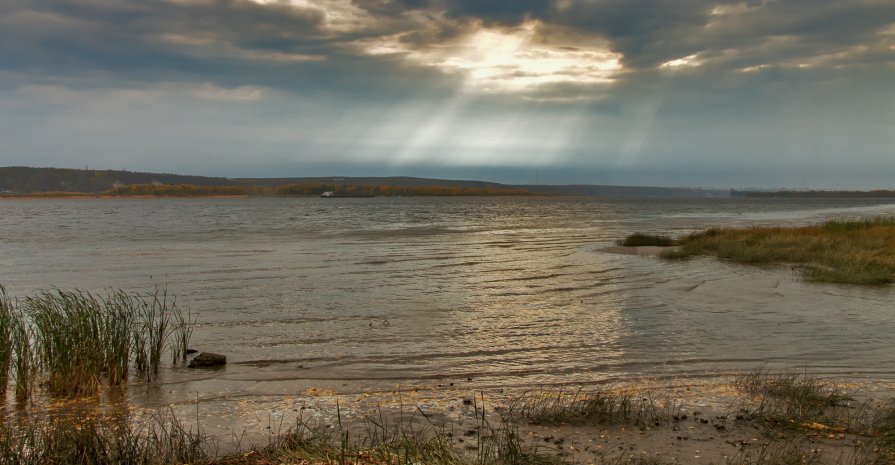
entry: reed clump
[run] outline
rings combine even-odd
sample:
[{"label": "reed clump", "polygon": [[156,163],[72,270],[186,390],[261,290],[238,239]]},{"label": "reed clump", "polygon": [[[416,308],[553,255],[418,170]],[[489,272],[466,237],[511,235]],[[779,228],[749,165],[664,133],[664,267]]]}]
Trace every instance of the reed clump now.
[{"label": "reed clump", "polygon": [[0,295],[0,334],[10,354],[0,348],[0,378],[11,368],[16,382],[16,400],[23,401],[29,398],[34,387],[40,383],[52,396],[73,397],[96,394],[104,381],[110,386],[122,386],[133,372],[148,382],[153,380],[159,369],[163,351],[169,350],[174,360],[183,360],[195,320],[182,312],[164,288],[157,288],[150,292],[133,294],[118,290],[101,297],[84,291],[44,291],[26,298],[17,306],[3,291]]},{"label": "reed clump", "polygon": [[699,255],[710,255],[740,263],[759,264],[773,264],[786,263],[796,265],[807,279],[812,281],[851,284],[875,285],[891,283],[895,278],[895,217],[879,217],[865,220],[836,220],[817,225],[797,227],[771,227],[759,226],[743,228],[713,228],[678,239],[673,243],[679,247],[662,252],[663,258],[684,259]]}]

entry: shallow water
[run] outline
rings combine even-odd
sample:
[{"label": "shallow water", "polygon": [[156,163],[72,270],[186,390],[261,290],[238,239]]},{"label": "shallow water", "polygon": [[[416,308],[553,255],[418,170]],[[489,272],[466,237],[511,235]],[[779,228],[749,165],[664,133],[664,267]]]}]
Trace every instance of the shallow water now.
[{"label": "shallow water", "polygon": [[855,217],[895,213],[895,203],[859,200],[603,200],[591,198],[404,198],[302,199],[88,199],[0,201],[0,280],[15,297],[50,287],[102,290],[111,287],[142,291],[164,282],[180,303],[200,315],[192,346],[226,354],[231,363],[222,371],[165,370],[160,386],[130,392],[137,402],[164,406],[201,396],[205,402],[259,402],[303,392],[312,385],[356,393],[399,385],[435,386],[475,379],[476,388],[554,386],[669,377],[700,379],[760,365],[795,367],[846,378],[890,382],[895,378],[895,288],[804,283],[789,267],[746,267],[704,258],[680,263],[598,251],[631,232],[683,233],[713,225],[804,224],[834,217]]}]

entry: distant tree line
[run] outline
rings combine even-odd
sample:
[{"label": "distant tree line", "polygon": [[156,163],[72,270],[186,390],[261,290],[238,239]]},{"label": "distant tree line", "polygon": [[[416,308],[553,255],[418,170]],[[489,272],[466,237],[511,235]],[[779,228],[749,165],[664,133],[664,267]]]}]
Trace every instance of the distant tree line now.
[{"label": "distant tree line", "polygon": [[168,185],[157,184],[135,184],[118,186],[102,193],[114,196],[242,196],[246,195],[263,196],[316,196],[328,191],[344,195],[356,195],[363,194],[379,196],[505,196],[527,195],[531,193],[524,189],[496,188],[475,188],[432,186],[412,186],[334,184],[320,183],[294,184],[273,188],[254,186],[200,186],[185,184]]},{"label": "distant tree line", "polygon": [[846,191],[842,190],[833,191],[829,190],[783,191],[741,191],[731,190],[731,197],[768,198],[895,198],[895,190]]},{"label": "distant tree line", "polygon": [[186,184],[177,184],[173,185],[159,184],[132,184],[128,185],[118,186],[105,192],[106,195],[121,196],[240,196],[249,195],[251,190],[250,188],[239,186],[201,186]]},{"label": "distant tree line", "polygon": [[177,184],[207,186],[240,186],[239,182],[223,178],[178,175],[167,173],[147,173],[118,170],[89,170],[61,168],[0,167],[0,193],[32,194],[42,192],[50,193],[59,192],[78,192],[96,194],[102,193],[119,185],[142,184]]}]

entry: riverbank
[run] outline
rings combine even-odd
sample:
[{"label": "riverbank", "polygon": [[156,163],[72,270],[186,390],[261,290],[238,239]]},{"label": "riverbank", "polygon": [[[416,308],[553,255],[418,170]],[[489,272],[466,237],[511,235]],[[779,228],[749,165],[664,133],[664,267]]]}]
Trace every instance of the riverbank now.
[{"label": "riverbank", "polygon": [[181,463],[216,465],[304,464],[345,464],[366,465],[422,463],[440,465],[581,464],[646,465],[687,464],[768,465],[806,463],[818,465],[876,465],[892,463],[895,428],[895,406],[886,395],[869,396],[855,388],[803,373],[755,371],[738,374],[706,391],[683,385],[658,391],[642,385],[605,386],[601,388],[529,391],[502,397],[496,392],[470,393],[439,410],[417,403],[408,395],[400,403],[349,401],[334,394],[330,408],[300,408],[294,420],[284,424],[282,417],[268,420],[266,438],[243,441],[245,432],[233,431],[229,446],[220,448],[223,437],[209,434],[205,426],[186,415],[177,418],[169,411],[141,415],[128,408],[98,411],[91,415],[6,417],[0,426],[0,463],[70,463],[88,457],[94,464],[139,463],[162,465]]},{"label": "riverbank", "polygon": [[[796,266],[808,281],[868,285],[890,284],[895,280],[895,218],[881,217],[861,220],[835,220],[816,225],[795,227],[780,227],[758,226],[738,228],[712,228],[672,240],[666,236],[632,235],[616,251],[633,250],[636,254],[646,246],[653,256],[657,251],[663,259],[686,259],[702,255],[707,255],[742,264],[788,264]],[[629,248],[625,245],[638,245]]]}]

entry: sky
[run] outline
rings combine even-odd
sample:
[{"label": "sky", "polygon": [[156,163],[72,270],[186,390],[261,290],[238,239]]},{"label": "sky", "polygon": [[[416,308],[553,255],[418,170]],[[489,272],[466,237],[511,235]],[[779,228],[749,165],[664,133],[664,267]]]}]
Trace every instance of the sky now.
[{"label": "sky", "polygon": [[880,0],[3,0],[0,4],[0,165],[51,166],[248,177],[403,175],[530,184],[598,184],[786,188],[895,188],[895,0]]}]

